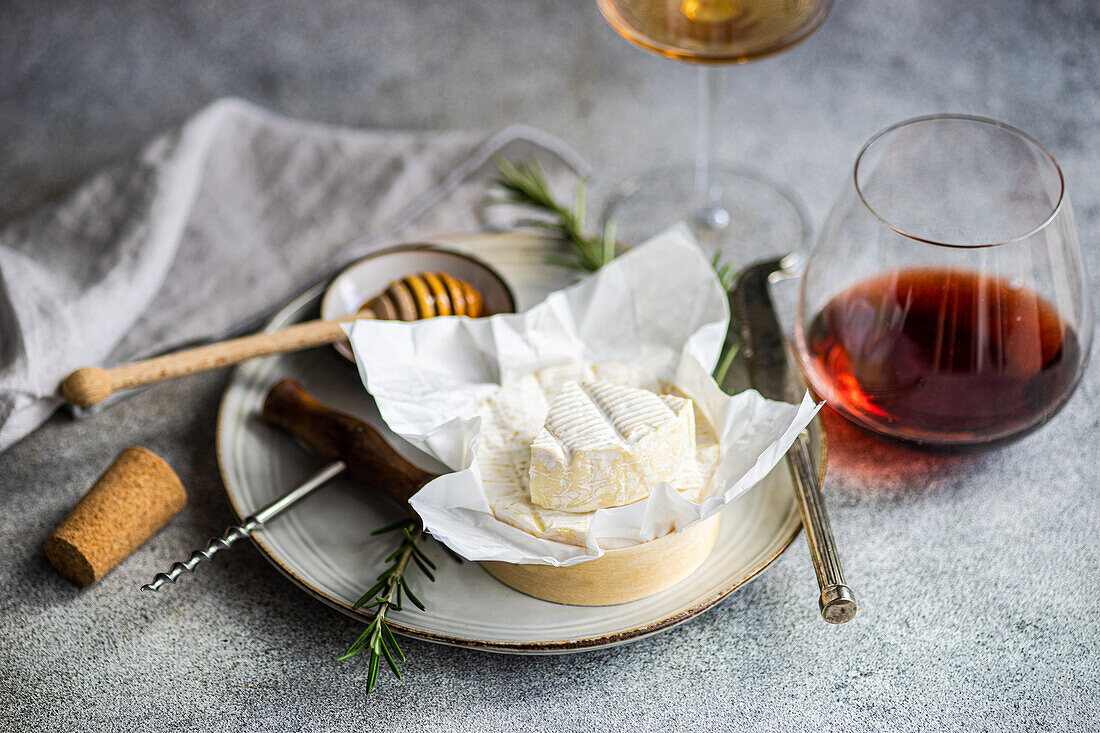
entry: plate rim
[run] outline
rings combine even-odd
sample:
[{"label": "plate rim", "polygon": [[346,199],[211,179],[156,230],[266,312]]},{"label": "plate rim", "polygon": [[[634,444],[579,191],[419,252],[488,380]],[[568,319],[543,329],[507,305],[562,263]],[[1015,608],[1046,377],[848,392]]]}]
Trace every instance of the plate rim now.
[{"label": "plate rim", "polygon": [[[734,583],[714,593],[687,609],[628,630],[566,640],[497,642],[453,636],[411,627],[394,620],[387,620],[394,633],[438,644],[506,654],[563,654],[611,647],[639,640],[679,625],[706,612],[756,578],[788,549],[803,527],[796,499],[782,521],[781,527],[791,524],[791,529],[775,550]],[[366,622],[372,619],[373,615],[357,609],[315,587],[282,562],[260,536],[251,533],[248,538],[263,557],[285,577],[315,599],[348,616]],[[237,521],[242,523],[247,516],[239,505],[231,488],[223,447],[226,431],[228,396],[248,366],[247,362],[234,368],[219,402],[215,435],[215,450],[224,494]],[[326,280],[304,291],[281,307],[264,325],[263,331],[271,331],[286,325],[294,314],[322,298],[331,280]],[[480,235],[462,235],[451,239],[435,238],[422,240],[418,243],[444,247],[456,244],[468,244],[471,240],[499,238],[502,233],[487,232]],[[819,481],[823,480],[827,466],[827,436],[819,414],[811,424],[816,425],[821,441]]]}]

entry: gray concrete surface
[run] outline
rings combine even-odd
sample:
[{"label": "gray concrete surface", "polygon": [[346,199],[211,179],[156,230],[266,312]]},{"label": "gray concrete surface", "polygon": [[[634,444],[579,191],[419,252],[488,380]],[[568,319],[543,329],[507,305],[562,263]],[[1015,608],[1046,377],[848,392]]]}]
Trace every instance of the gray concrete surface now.
[{"label": "gray concrete surface", "polygon": [[[388,679],[367,698],[362,666],[333,660],[360,627],[291,586],[250,547],[221,558],[196,579],[155,600],[135,594],[138,582],[229,520],[213,450],[215,414],[226,374],[205,375],[159,387],[80,425],[60,416],[0,458],[0,730],[686,730],[842,728],[848,730],[1094,730],[1100,727],[1100,442],[1097,437],[1100,378],[1094,364],[1070,405],[1045,429],[1005,448],[965,458],[936,458],[877,443],[833,420],[827,495],[862,614],[847,627],[827,627],[815,616],[813,574],[801,540],[761,577],[702,618],[646,641],[602,652],[547,658],[497,656],[409,641],[405,681]],[[645,55],[615,37],[591,2],[480,0],[459,3],[250,0],[239,2],[128,2],[7,2],[0,11],[0,220],[28,210],[220,95],[238,95],[288,114],[362,127],[493,130],[511,122],[528,122],[563,137],[591,160],[608,180],[689,154],[695,90],[690,69]],[[1049,145],[1065,168],[1093,283],[1100,277],[1100,9],[1088,0],[956,2],[842,0],[820,33],[789,54],[735,70],[729,77],[725,156],[747,160],[798,189],[819,226],[861,142],[885,125],[916,114],[950,110],[989,115],[1017,125]],[[40,547],[47,532],[122,446],[137,443],[163,454],[189,487],[192,503],[178,519],[97,586],[80,592],[52,572]]]}]

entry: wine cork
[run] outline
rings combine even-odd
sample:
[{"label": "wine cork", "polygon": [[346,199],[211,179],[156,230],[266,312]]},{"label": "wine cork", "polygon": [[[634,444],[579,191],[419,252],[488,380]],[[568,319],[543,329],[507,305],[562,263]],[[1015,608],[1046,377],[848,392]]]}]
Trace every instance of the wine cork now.
[{"label": "wine cork", "polygon": [[124,449],[110,466],[46,540],[45,549],[48,559],[63,576],[82,587],[95,583],[177,515],[186,504],[186,493],[177,475],[160,457],[148,450],[135,446]]}]

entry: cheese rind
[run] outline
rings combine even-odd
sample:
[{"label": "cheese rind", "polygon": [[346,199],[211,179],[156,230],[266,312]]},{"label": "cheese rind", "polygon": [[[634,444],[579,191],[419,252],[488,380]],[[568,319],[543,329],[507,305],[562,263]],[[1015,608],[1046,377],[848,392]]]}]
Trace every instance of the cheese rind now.
[{"label": "cheese rind", "polygon": [[531,445],[530,494],[532,502],[545,508],[571,512],[590,512],[600,508],[622,506],[646,497],[653,486],[676,479],[695,452],[695,421],[691,401],[680,397],[657,395],[647,390],[604,382],[570,382],[565,384],[551,406],[544,426]]}]

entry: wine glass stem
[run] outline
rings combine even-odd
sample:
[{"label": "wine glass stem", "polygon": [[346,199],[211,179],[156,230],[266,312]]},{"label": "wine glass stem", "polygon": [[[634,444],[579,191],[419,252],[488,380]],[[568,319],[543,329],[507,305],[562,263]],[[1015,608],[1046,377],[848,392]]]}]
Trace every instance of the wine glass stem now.
[{"label": "wine glass stem", "polygon": [[714,152],[717,140],[717,109],[720,103],[724,67],[700,64],[698,72],[698,125],[695,173],[695,200],[693,210],[695,225],[701,229],[718,230],[725,228],[729,223],[729,213],[721,204],[723,192],[721,186],[713,181],[711,171],[715,158]]}]

